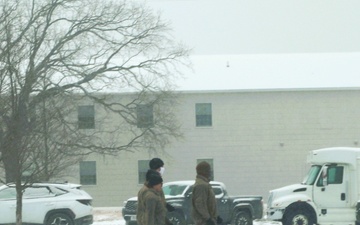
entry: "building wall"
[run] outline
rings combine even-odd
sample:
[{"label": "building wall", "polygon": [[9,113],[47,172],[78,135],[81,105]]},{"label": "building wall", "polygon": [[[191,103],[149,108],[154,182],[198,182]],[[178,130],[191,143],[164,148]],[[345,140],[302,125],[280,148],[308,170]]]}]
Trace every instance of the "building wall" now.
[{"label": "building wall", "polygon": [[[360,136],[360,90],[352,89],[301,89],[299,90],[276,90],[185,92],[179,93],[180,103],[176,109],[178,119],[182,125],[183,139],[172,143],[166,150],[166,154],[156,155],[164,160],[166,169],[164,176],[164,181],[185,180],[194,179],[197,159],[210,158],[214,160],[214,179],[225,183],[231,195],[262,195],[266,203],[269,190],[293,183],[300,183],[309,167],[306,163],[306,158],[308,151],[324,147],[341,146],[357,147]],[[87,160],[96,160],[97,172],[97,184],[83,186],[94,198],[94,206],[122,206],[125,199],[136,195],[141,186],[138,182],[138,160],[150,159],[155,156],[145,152],[123,152],[117,157],[90,156]],[[195,127],[195,103],[212,103],[212,127]],[[69,177],[69,181],[79,182],[79,175]]]}]

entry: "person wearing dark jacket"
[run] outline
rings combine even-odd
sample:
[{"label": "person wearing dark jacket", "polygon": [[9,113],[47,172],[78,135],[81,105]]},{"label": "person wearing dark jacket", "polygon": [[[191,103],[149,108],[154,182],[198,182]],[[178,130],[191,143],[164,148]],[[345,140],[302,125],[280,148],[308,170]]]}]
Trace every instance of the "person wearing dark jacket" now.
[{"label": "person wearing dark jacket", "polygon": [[[154,171],[157,171],[162,177],[163,175],[165,170],[164,166],[164,162],[159,158],[154,158],[150,160],[149,165],[150,169]],[[175,208],[166,202],[164,193],[162,192],[161,194],[162,200],[168,211],[171,212],[175,210]],[[166,223],[167,225],[171,225],[173,224],[169,221],[166,221]]]},{"label": "person wearing dark jacket", "polygon": [[[154,174],[162,176],[163,173],[165,169],[164,168],[164,162],[159,158],[154,158],[150,160],[149,164],[149,168],[150,168],[147,172],[146,176],[146,180],[142,188],[139,190],[138,195],[137,217],[137,218],[141,218],[144,214],[145,210],[140,203],[142,201],[142,197],[141,197],[143,194],[148,188],[149,177]],[[169,204],[166,203],[165,196],[162,190],[162,188],[159,192],[160,197],[163,204],[169,212],[175,211],[174,207]],[[171,221],[166,217],[165,218],[165,224],[168,225],[172,225]],[[138,225],[148,225],[146,224],[140,224],[138,219]]]},{"label": "person wearing dark jacket", "polygon": [[192,210],[191,214],[195,225],[216,225],[217,221],[217,209],[215,196],[211,186],[209,183],[210,182],[211,172],[210,164],[204,161],[199,163],[196,167],[197,176],[196,177],[195,183],[193,187],[192,202]]},{"label": "person wearing dark jacket", "polygon": [[162,184],[163,181],[160,175],[153,172],[153,171],[149,170],[147,174],[148,182],[146,183],[147,189],[145,189],[140,193],[139,191],[138,200],[138,206],[140,210],[141,208],[143,213],[138,214],[137,221],[139,225],[165,225],[166,209],[163,203],[161,198]]}]

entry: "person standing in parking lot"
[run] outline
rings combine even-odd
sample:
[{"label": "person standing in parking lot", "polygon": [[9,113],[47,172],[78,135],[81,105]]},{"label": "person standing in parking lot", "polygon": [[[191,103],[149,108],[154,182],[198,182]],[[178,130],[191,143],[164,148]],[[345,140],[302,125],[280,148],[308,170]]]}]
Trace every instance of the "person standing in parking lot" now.
[{"label": "person standing in parking lot", "polygon": [[143,213],[137,217],[137,221],[139,225],[165,225],[166,209],[163,203],[161,198],[162,186],[163,179],[159,174],[152,172],[154,171],[149,170],[147,174],[148,182],[146,183],[147,189],[143,191],[138,202],[139,208],[143,209]]},{"label": "person standing in parking lot", "polygon": [[209,183],[211,178],[211,171],[210,164],[204,161],[199,163],[196,167],[197,176],[196,177],[195,183],[193,187],[192,202],[192,210],[191,214],[195,225],[216,225],[217,221],[217,209],[215,196],[211,186]]},{"label": "person standing in parking lot", "polygon": [[[143,199],[143,193],[148,189],[148,185],[149,179],[152,174],[156,174],[162,176],[165,170],[164,166],[164,162],[159,158],[154,158],[150,160],[149,165],[149,169],[146,175],[146,180],[142,188],[138,191],[138,197],[137,218],[142,217],[145,212],[145,210],[140,203]],[[173,207],[169,204],[166,203],[165,196],[162,190],[162,188],[159,192],[161,200],[164,206],[170,212],[174,211],[174,207]],[[172,225],[171,221],[166,217],[165,218],[165,224],[168,225]],[[138,221],[138,225],[148,225],[146,224],[140,224]]]}]

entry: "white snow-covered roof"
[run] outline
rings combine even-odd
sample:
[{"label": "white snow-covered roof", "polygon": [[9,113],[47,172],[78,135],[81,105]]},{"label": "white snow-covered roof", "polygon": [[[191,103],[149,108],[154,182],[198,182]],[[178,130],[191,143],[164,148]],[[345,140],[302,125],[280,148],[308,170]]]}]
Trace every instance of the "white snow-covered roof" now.
[{"label": "white snow-covered roof", "polygon": [[179,91],[208,90],[234,90],[249,89],[310,88],[346,88],[350,87],[355,88],[360,87],[360,53],[343,53],[289,54],[254,54],[232,55],[194,55],[190,57],[193,65],[192,68],[184,71],[184,79],[180,79],[177,83]]}]

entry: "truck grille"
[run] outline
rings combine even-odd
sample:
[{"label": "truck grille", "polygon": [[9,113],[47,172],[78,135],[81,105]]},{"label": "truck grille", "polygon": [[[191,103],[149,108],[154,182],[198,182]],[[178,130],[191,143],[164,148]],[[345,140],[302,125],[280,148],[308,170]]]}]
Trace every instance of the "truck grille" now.
[{"label": "truck grille", "polygon": [[134,213],[137,209],[137,201],[128,201],[125,206],[126,210],[129,211],[134,211]]}]

